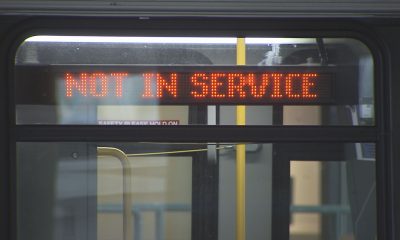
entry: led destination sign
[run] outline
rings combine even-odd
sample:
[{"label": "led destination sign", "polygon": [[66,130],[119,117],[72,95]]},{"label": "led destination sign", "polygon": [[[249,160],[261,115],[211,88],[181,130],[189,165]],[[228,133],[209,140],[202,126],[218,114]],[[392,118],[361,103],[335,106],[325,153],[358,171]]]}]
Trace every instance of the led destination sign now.
[{"label": "led destination sign", "polygon": [[[316,68],[298,68],[283,67],[279,68],[257,67],[155,67],[125,67],[121,68],[96,66],[92,68],[85,68],[72,66],[37,72],[27,70],[25,74],[37,79],[36,83],[41,83],[42,88],[35,87],[40,93],[29,92],[30,96],[19,96],[20,101],[25,101],[29,98],[33,101],[38,98],[46,102],[55,102],[59,104],[76,104],[77,102],[99,104],[247,104],[328,104],[334,101],[334,74],[326,71],[320,71]],[[27,83],[26,78],[19,76],[19,82]]]}]

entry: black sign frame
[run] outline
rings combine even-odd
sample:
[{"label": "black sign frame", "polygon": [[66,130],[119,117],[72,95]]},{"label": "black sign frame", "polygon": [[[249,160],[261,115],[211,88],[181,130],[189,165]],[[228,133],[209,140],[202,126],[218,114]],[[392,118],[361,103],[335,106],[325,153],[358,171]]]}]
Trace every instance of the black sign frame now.
[{"label": "black sign frame", "polygon": [[[111,104],[116,105],[125,105],[129,104],[136,105],[321,105],[352,104],[358,102],[357,76],[355,69],[351,67],[323,66],[213,66],[189,66],[181,65],[177,66],[153,65],[77,65],[73,64],[69,65],[31,65],[15,65],[16,92],[16,103],[28,105],[68,105],[82,103],[97,105]],[[141,86],[134,92],[127,93],[124,86],[123,97],[98,97],[78,96],[77,92],[74,97],[65,97],[65,89],[62,87],[64,83],[60,82],[60,78],[65,78],[65,74],[68,73],[73,76],[83,72],[92,74],[95,73],[123,73],[136,74],[151,73],[156,74],[175,73],[182,74],[205,73],[209,74],[216,73],[254,73],[258,74],[267,73],[272,73],[287,74],[291,73],[302,74],[317,73],[325,82],[325,95],[319,98],[312,99],[298,98],[265,98],[257,99],[248,97],[243,99],[238,97],[212,98],[187,98],[189,91],[184,85],[178,85],[179,91],[185,92],[184,97],[180,96],[175,98],[165,93],[165,97],[148,99],[142,97],[144,89],[143,81],[138,81]]]}]

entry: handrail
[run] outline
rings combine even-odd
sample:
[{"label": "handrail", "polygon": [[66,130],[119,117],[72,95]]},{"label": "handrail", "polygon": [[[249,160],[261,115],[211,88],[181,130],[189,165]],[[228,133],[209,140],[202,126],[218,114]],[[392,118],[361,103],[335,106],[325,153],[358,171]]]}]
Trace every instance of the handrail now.
[{"label": "handrail", "polygon": [[347,214],[351,213],[351,210],[349,206],[345,205],[334,205],[330,204],[332,205],[291,205],[289,210],[293,213],[312,213],[331,214]]},{"label": "handrail", "polygon": [[131,183],[132,175],[131,169],[127,155],[119,149],[110,147],[97,147],[97,152],[98,156],[112,156],[118,159],[122,165],[123,177],[123,240],[132,240],[132,224],[133,222],[131,213],[132,199],[131,191],[132,191],[131,187]]}]

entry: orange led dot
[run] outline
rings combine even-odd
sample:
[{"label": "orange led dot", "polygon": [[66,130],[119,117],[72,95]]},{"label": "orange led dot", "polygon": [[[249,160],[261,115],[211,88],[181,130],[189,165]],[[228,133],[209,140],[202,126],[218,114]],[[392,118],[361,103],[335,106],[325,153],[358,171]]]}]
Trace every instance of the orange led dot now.
[{"label": "orange led dot", "polygon": [[309,78],[314,78],[318,76],[316,73],[311,73],[309,74],[303,74],[302,79],[302,97],[305,98],[316,98],[318,97],[316,93],[311,93],[310,91],[315,85],[315,83],[309,80],[312,80]]},{"label": "orange led dot", "polygon": [[[239,93],[239,97],[241,98],[245,98],[246,96],[246,90],[245,92],[243,88],[248,84],[247,80],[244,74],[236,73],[228,73],[228,97],[232,97],[231,98],[235,97],[235,93]],[[239,80],[239,82],[238,83],[234,80]]]},{"label": "orange led dot", "polygon": [[220,86],[224,85],[223,84],[222,82],[218,81],[221,78],[225,77],[227,75],[224,73],[212,73],[211,76],[211,97],[214,98],[224,98],[225,96],[225,94],[219,92]]},{"label": "orange led dot", "polygon": [[85,73],[81,73],[80,76],[80,81],[76,81],[71,73],[66,73],[65,76],[65,81],[66,97],[72,97],[73,95],[73,90],[74,88],[84,96],[87,96],[87,74]]},{"label": "orange led dot", "polygon": [[298,94],[293,93],[293,82],[294,78],[299,78],[301,74],[291,73],[287,75],[285,83],[285,92],[287,97],[290,98],[300,98],[301,96],[302,95]]},{"label": "orange led dot", "polygon": [[150,98],[154,97],[153,93],[152,92],[152,85],[151,87],[152,80],[154,76],[154,74],[152,73],[144,73],[142,75],[144,79],[144,92],[142,96],[144,98]]},{"label": "orange led dot", "polygon": [[[89,78],[90,92],[91,96],[98,97],[102,97],[107,96],[108,90],[108,80],[105,74],[103,73],[93,73]],[[98,85],[98,82],[100,82],[100,85]]]},{"label": "orange led dot", "polygon": [[283,74],[276,73],[272,73],[271,76],[273,79],[273,92],[271,96],[271,98],[282,98],[283,96],[283,94],[281,92],[281,79],[283,75]]},{"label": "orange led dot", "polygon": [[115,96],[120,97],[122,97],[123,87],[123,79],[128,76],[128,73],[111,73],[111,76],[115,78],[115,86],[116,84],[115,92]]},{"label": "orange led dot", "polygon": [[251,91],[252,96],[256,98],[262,98],[265,94],[267,87],[269,83],[269,78],[268,74],[262,74],[261,77],[261,83],[258,87],[257,85],[255,81],[256,81],[255,75],[253,74],[249,74],[248,79],[248,84],[250,85]]},{"label": "orange led dot", "polygon": [[163,94],[165,90],[168,91],[171,96],[175,98],[177,97],[177,73],[170,73],[170,81],[168,82],[160,75],[162,74],[156,74],[157,87],[157,91],[156,95],[158,98],[162,98],[164,96]]},{"label": "orange led dot", "polygon": [[208,94],[209,90],[208,85],[204,82],[200,81],[200,79],[204,81],[204,80],[208,80],[208,78],[206,74],[204,73],[196,73],[191,76],[191,84],[194,86],[199,87],[199,91],[193,90],[192,92],[191,90],[191,95],[195,98],[205,98]]}]

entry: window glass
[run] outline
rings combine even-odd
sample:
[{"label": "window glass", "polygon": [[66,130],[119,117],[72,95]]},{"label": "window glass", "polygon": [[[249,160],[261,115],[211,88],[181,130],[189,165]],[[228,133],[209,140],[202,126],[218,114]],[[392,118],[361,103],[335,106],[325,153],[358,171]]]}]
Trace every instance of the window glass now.
[{"label": "window glass", "polygon": [[[365,45],[357,40],[345,38],[251,38],[239,39],[235,38],[189,37],[139,37],[35,36],[25,40],[18,49],[15,60],[16,102],[16,124],[69,124],[110,125],[235,125],[237,106],[246,106],[242,114],[246,119],[246,125],[277,125],[286,124],[281,121],[272,122],[272,119],[282,119],[281,114],[294,120],[287,124],[298,125],[349,125],[354,126],[375,124],[374,97],[374,65],[371,53]],[[299,121],[307,115],[314,120]]]},{"label": "window glass", "polygon": [[[250,144],[142,143],[108,143],[46,142],[40,143],[22,142],[17,144],[17,220],[18,240],[33,240],[52,239],[56,240],[75,239],[103,240],[114,239],[200,239],[196,236],[210,236],[214,239],[235,239],[237,200],[236,181],[241,181],[236,174],[237,152],[244,151],[245,171],[245,222],[247,239],[272,239],[277,231],[289,232],[292,240],[348,239],[364,240],[376,235],[375,155],[373,151],[359,152],[358,148],[375,148],[374,143],[298,143]],[[282,213],[286,209],[290,215],[284,217],[288,223],[281,222],[277,228],[272,228],[273,222],[282,221]]]},{"label": "window glass", "polygon": [[[297,240],[303,239],[312,240],[339,239],[368,239],[369,237],[376,236],[376,222],[371,218],[375,214],[375,178],[366,176],[369,174],[374,175],[374,162],[359,159],[358,161],[341,162],[291,161],[291,168],[292,200],[291,209],[290,240]],[[357,181],[365,181],[365,184],[357,185]],[[354,166],[360,170],[353,170]],[[368,210],[364,207],[373,208]],[[361,204],[364,208],[360,206],[355,205]]]}]

